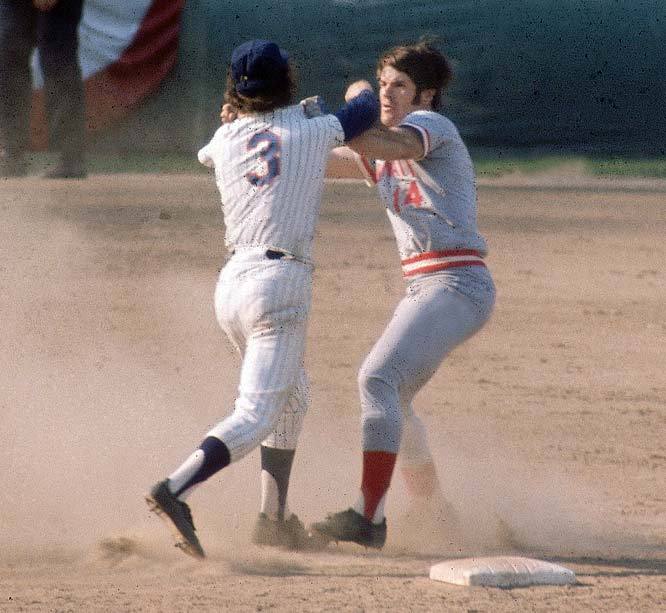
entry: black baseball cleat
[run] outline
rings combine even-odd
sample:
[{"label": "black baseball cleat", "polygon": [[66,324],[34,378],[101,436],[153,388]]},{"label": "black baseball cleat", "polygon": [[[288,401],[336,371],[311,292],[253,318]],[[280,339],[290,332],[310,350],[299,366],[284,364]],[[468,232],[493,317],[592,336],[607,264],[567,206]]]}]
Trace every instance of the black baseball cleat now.
[{"label": "black baseball cleat", "polygon": [[196,535],[190,508],[186,503],[181,501],[170,492],[167,485],[167,479],[156,484],[145,498],[150,510],[166,523],[172,531],[176,541],[175,546],[194,558],[201,559],[205,558],[205,554]]},{"label": "black baseball cleat", "polygon": [[43,178],[48,179],[85,179],[87,176],[87,170],[83,164],[60,164],[55,168],[43,174]]},{"label": "black baseball cleat", "polygon": [[252,541],[255,545],[276,547],[304,551],[316,551],[324,549],[329,540],[323,538],[316,534],[311,534],[305,529],[304,525],[295,514],[291,514],[287,520],[272,520],[265,513],[260,513],[255,524],[252,535]]},{"label": "black baseball cleat", "polygon": [[384,546],[386,539],[387,526],[385,517],[381,524],[374,524],[350,507],[348,510],[328,515],[324,521],[315,523],[311,527],[313,533],[319,533],[330,540],[352,542],[369,548],[380,549]]}]

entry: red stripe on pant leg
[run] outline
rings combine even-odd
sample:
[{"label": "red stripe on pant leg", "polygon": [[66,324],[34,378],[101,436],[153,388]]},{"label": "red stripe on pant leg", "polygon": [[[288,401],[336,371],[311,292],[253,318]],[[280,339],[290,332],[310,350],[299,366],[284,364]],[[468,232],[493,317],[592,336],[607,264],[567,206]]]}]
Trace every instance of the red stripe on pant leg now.
[{"label": "red stripe on pant leg", "polygon": [[387,491],[389,487],[396,460],[396,454],[380,451],[365,451],[363,454],[363,470],[361,490],[364,498],[364,516],[371,521],[379,503]]}]

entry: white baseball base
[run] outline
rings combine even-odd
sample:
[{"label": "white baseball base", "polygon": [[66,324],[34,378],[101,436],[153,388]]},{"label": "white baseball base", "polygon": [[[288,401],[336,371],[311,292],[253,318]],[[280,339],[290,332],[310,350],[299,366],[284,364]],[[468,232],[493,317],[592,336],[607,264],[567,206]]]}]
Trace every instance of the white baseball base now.
[{"label": "white baseball base", "polygon": [[535,585],[567,585],[576,583],[575,573],[569,569],[559,565],[545,561],[515,556],[498,556],[447,560],[434,565],[430,568],[430,579],[459,585],[472,586],[484,586],[505,588],[520,587]]}]

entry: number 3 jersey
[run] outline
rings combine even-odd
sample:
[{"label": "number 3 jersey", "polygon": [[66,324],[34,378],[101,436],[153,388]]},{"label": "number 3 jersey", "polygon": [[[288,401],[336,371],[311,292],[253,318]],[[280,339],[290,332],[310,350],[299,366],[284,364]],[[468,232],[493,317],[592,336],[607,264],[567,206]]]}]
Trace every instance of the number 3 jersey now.
[{"label": "number 3 jersey", "polygon": [[487,253],[486,242],[477,229],[477,208],[475,175],[471,158],[455,126],[449,119],[433,111],[415,111],[406,116],[400,125],[418,131],[424,145],[424,156],[419,160],[369,161],[360,156],[359,161],[367,180],[377,185],[382,202],[385,206],[396,237],[404,275],[411,276],[458,266],[484,265],[482,259]]},{"label": "number 3 jersey", "polygon": [[336,116],[328,115],[307,119],[300,104],[264,113],[244,116],[219,128],[209,143],[199,151],[198,158],[202,164],[214,168],[216,181],[221,197],[226,230],[225,242],[229,250],[259,246],[283,251],[307,262],[311,261],[314,233],[320,210],[324,176],[329,152],[344,141],[344,131]]}]

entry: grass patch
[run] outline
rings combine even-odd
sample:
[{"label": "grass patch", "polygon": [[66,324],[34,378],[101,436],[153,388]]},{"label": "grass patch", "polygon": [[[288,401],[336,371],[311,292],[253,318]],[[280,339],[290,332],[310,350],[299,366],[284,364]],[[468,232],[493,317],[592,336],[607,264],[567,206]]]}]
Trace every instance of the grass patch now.
[{"label": "grass patch", "polygon": [[[623,157],[605,157],[574,155],[542,154],[482,149],[476,150],[472,149],[471,154],[478,177],[491,178],[514,173],[528,174],[547,173],[555,173],[559,170],[574,170],[592,176],[640,177],[666,178],[666,156],[649,158]],[[162,153],[129,152],[125,153],[90,153],[87,159],[89,173],[97,174],[147,173],[151,174],[206,173],[206,169],[198,161],[195,153]],[[53,167],[58,158],[54,153],[35,152],[29,155],[30,174],[39,174]]]},{"label": "grass patch", "polygon": [[585,163],[586,171],[591,174],[597,176],[604,176],[666,178],[666,157],[646,158],[616,158],[588,158]]},{"label": "grass patch", "polygon": [[602,176],[666,178],[666,156],[660,157],[601,157],[597,156],[544,154],[484,151],[485,150],[472,150],[471,154],[475,165],[477,175],[481,177],[498,177],[512,173],[531,174],[573,169],[590,176]]},{"label": "grass patch", "polygon": [[490,154],[482,152],[471,152],[477,175],[481,177],[497,177],[513,173],[531,174],[556,171],[560,167],[569,167],[575,164],[580,165],[581,158],[573,156],[545,155],[516,155]]}]

